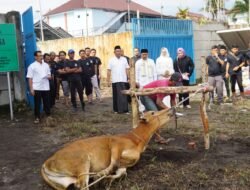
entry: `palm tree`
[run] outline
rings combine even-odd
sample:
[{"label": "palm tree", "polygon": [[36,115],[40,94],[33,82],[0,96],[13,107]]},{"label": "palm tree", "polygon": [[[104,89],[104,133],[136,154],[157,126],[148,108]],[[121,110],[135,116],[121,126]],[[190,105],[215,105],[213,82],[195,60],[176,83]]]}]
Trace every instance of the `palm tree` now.
[{"label": "palm tree", "polygon": [[236,1],[233,7],[229,12],[230,13],[234,14],[235,17],[237,14],[241,14],[248,13],[249,9],[249,0],[236,0]]},{"label": "palm tree", "polygon": [[179,10],[180,11],[176,14],[177,18],[182,19],[189,19],[188,15],[189,11],[189,9],[188,8],[184,9],[178,8]]},{"label": "palm tree", "polygon": [[212,15],[212,20],[216,20],[217,19],[220,12],[220,11],[224,10],[225,4],[225,0],[206,0],[206,2],[205,7],[201,10],[204,10]]}]

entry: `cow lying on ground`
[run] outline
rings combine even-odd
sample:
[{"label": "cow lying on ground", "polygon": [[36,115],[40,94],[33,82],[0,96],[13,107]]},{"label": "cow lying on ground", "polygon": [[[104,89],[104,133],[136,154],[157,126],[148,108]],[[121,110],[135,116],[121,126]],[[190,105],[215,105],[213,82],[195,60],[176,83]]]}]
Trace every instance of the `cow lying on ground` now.
[{"label": "cow lying on ground", "polygon": [[91,177],[90,173],[95,173],[99,176],[107,176],[110,178],[115,179],[120,177],[126,173],[126,169],[136,164],[140,157],[140,154],[145,150],[146,146],[155,132],[169,121],[169,113],[166,109],[158,112],[149,112],[145,114],[145,118],[138,123],[138,127],[127,133],[118,135],[94,137],[76,141],[67,145],[57,152],[44,163],[41,171],[43,179],[52,187],[57,190],[65,190],[69,187],[73,186],[78,189],[88,189],[89,178]]}]

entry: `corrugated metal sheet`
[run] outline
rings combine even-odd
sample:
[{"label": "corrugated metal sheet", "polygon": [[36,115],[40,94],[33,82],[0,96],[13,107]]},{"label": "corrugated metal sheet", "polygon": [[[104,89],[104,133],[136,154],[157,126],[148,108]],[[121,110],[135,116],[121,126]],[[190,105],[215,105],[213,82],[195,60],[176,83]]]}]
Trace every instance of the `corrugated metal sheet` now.
[{"label": "corrugated metal sheet", "polygon": [[235,29],[227,30],[217,31],[217,33],[226,45],[226,46],[230,48],[233,44],[237,44],[239,46],[240,50],[244,50],[248,49],[248,45],[250,41],[250,28],[244,28],[242,29]]}]

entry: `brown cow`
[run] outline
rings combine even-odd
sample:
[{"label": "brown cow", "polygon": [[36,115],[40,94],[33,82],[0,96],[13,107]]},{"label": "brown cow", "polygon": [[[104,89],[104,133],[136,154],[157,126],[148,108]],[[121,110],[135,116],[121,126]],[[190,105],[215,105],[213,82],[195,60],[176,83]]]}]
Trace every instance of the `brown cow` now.
[{"label": "brown cow", "polygon": [[76,141],[67,145],[52,156],[43,164],[41,172],[44,179],[50,186],[57,190],[64,190],[71,186],[81,189],[88,189],[89,178],[91,173],[95,173],[99,176],[109,176],[109,178],[115,179],[120,177],[126,173],[126,169],[133,166],[138,162],[141,153],[145,150],[146,146],[153,135],[157,130],[168,122],[170,117],[168,110],[164,110],[157,112],[149,112],[145,114],[145,118],[137,124],[139,126],[126,134],[107,136],[94,137]]}]

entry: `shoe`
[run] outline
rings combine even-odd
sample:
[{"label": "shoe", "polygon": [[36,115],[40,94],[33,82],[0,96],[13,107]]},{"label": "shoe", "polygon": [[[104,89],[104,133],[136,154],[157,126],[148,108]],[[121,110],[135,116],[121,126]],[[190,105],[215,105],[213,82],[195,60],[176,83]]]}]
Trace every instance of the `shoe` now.
[{"label": "shoe", "polygon": [[77,107],[73,107],[73,112],[77,112]]},{"label": "shoe", "polygon": [[37,117],[34,121],[34,124],[39,124],[40,123],[40,119],[38,118]]},{"label": "shoe", "polygon": [[183,109],[185,107],[182,105],[180,105],[179,108]]},{"label": "shoe", "polygon": [[114,112],[114,114],[118,114],[118,112]]},{"label": "shoe", "polygon": [[186,108],[190,109],[193,108],[189,105],[187,105]]},{"label": "shoe", "polygon": [[126,116],[127,115],[131,114],[129,112],[125,112]]}]

